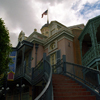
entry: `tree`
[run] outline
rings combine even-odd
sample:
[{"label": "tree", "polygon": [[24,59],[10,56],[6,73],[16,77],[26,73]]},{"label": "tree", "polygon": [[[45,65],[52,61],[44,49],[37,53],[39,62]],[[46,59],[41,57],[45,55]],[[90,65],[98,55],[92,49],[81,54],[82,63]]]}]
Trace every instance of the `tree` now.
[{"label": "tree", "polygon": [[9,67],[10,66],[8,66],[11,61],[11,58],[9,58],[9,55],[11,51],[10,41],[9,32],[5,26],[5,25],[4,21],[0,18],[0,76],[1,76],[6,72],[8,71]]}]

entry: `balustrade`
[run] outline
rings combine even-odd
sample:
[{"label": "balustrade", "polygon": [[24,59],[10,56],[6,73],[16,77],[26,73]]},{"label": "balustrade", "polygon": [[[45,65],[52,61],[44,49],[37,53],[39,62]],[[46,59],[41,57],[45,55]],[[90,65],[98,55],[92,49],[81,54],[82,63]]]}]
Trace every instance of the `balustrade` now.
[{"label": "balustrade", "polygon": [[87,65],[95,58],[95,51],[94,47],[91,47],[82,58],[82,65],[86,66]]},{"label": "balustrade", "polygon": [[82,58],[82,65],[86,66],[87,65],[94,59],[100,57],[100,44],[98,44],[95,48],[93,47],[90,48]]},{"label": "balustrade", "polygon": [[20,77],[23,73],[22,74],[23,70],[23,66],[21,65],[20,65],[16,67],[15,76],[15,78]]}]

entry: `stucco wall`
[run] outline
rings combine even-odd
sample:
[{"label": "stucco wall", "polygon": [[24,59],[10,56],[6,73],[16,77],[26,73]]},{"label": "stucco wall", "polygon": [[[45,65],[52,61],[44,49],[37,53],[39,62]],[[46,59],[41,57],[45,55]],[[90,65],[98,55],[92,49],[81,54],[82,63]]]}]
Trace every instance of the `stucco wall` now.
[{"label": "stucco wall", "polygon": [[74,63],[82,65],[80,64],[82,64],[81,61],[81,55],[80,46],[78,38],[82,31],[82,30],[77,29],[73,29],[72,31],[74,35],[73,45],[74,47]]},{"label": "stucco wall", "polygon": [[[37,52],[37,64],[43,57],[44,50],[43,46],[39,45]],[[32,55],[33,59],[31,63],[31,67],[35,67],[36,54],[36,53],[35,44],[32,50]]]},{"label": "stucco wall", "polygon": [[37,64],[43,57],[44,50],[43,46],[39,45],[39,47],[37,53]]},{"label": "stucco wall", "polygon": [[[65,39],[60,40],[58,43],[58,49],[62,50],[61,51],[61,57],[62,59],[62,55],[66,55],[66,61],[69,62],[74,62],[73,48],[73,42],[64,38]],[[70,44],[70,47],[67,45]]]},{"label": "stucco wall", "polygon": [[66,60],[67,62],[71,62],[74,63],[74,55],[73,50],[74,52],[73,47],[73,41],[72,41],[65,39],[65,45],[66,49],[65,47],[66,55]]},{"label": "stucco wall", "polygon": [[62,59],[62,55],[66,55],[65,48],[65,39],[61,39],[63,40],[58,41],[57,46],[58,44],[58,49],[62,50],[61,51],[61,57]]}]

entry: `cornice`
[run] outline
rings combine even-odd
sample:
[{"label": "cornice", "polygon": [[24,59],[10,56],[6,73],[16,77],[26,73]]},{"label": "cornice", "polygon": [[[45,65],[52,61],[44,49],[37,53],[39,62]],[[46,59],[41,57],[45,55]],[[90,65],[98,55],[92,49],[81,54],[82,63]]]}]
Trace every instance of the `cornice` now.
[{"label": "cornice", "polygon": [[35,43],[33,42],[38,43],[43,45],[45,41],[37,38],[33,37],[31,41],[29,42]]},{"label": "cornice", "polygon": [[[46,45],[53,41],[54,40],[63,35],[68,39],[70,40],[70,38],[74,38],[74,35],[69,33],[66,30],[62,30],[62,32],[59,32],[56,34],[56,33],[53,36],[47,39],[45,42],[44,45]],[[67,37],[67,36],[69,36]],[[60,33],[60,34],[59,34]],[[68,38],[69,37],[69,38]]]}]

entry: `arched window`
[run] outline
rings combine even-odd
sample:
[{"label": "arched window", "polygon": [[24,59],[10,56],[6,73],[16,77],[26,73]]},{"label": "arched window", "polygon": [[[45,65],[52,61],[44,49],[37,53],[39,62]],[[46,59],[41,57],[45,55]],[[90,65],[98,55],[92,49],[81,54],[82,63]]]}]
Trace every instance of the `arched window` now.
[{"label": "arched window", "polygon": [[84,37],[83,41],[82,42],[82,56],[86,55],[85,54],[92,46],[91,38],[89,34],[87,33]]},{"label": "arched window", "polygon": [[98,26],[96,36],[97,38],[97,43],[100,44],[100,24],[99,27]]}]

